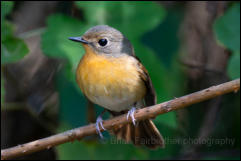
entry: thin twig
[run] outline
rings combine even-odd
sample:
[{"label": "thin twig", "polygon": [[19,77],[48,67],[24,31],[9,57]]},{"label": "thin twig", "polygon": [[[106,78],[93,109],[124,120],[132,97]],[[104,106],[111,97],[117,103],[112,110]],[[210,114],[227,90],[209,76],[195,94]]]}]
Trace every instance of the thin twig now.
[{"label": "thin twig", "polygon": [[[232,81],[215,86],[184,96],[159,104],[137,110],[135,113],[135,117],[137,121],[155,117],[155,116],[175,110],[177,110],[199,102],[200,102],[222,95],[231,92],[237,92],[240,87],[240,78]],[[84,137],[91,135],[96,134],[95,124],[91,124],[89,125],[67,131],[62,133],[28,143],[20,145],[7,149],[1,150],[1,159],[8,159],[28,154],[45,149],[48,149],[54,146],[68,142],[73,141],[77,139],[79,140]],[[123,124],[131,123],[131,119],[126,120],[126,114],[119,116],[107,120],[103,122],[104,127],[109,130],[118,125]]]}]

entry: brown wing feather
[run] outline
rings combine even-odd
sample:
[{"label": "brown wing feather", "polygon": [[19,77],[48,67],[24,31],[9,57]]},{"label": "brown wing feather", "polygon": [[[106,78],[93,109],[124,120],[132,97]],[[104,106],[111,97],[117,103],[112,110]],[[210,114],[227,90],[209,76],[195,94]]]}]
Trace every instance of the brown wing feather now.
[{"label": "brown wing feather", "polygon": [[141,63],[140,59],[138,57],[134,56],[139,62],[138,65],[140,69],[140,76],[143,81],[144,81],[147,91],[144,100],[145,98],[145,102],[146,106],[148,106],[155,105],[156,103],[156,94],[151,80],[147,70]]},{"label": "brown wing feather", "polygon": [[[155,125],[150,119],[145,119],[147,120],[142,120],[138,122],[136,126],[135,126],[131,123],[124,125],[120,125],[114,129],[113,130],[112,132],[116,135],[118,139],[122,139],[126,141],[127,142],[131,142],[135,145],[140,146],[140,145],[144,145],[152,149],[158,148],[159,147],[164,148],[165,146],[164,140],[158,129],[157,129]],[[146,89],[146,94],[144,98],[146,106],[150,106],[156,104],[156,96],[155,91],[153,87],[152,82],[148,73],[146,69],[141,63],[139,59],[136,56],[132,55],[139,61],[138,63],[139,71],[141,79],[144,81],[147,91]],[[119,115],[125,113],[126,113],[126,111],[118,112],[108,111],[114,116]]]}]

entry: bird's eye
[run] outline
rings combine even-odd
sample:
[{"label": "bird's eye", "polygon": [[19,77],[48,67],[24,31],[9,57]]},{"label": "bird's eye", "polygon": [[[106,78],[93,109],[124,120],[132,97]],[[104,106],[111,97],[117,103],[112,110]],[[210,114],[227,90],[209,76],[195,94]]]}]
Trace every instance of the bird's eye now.
[{"label": "bird's eye", "polygon": [[98,42],[100,46],[105,46],[107,43],[107,39],[100,39]]}]

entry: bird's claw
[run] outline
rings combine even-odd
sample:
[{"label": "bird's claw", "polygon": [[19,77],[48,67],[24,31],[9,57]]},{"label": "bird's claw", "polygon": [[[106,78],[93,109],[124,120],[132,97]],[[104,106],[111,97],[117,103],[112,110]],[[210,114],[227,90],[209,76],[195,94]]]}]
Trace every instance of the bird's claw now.
[{"label": "bird's claw", "polygon": [[130,115],[131,116],[133,124],[135,125],[136,118],[135,120],[134,114],[136,110],[136,109],[137,108],[133,107],[128,111],[127,116],[127,121]]},{"label": "bird's claw", "polygon": [[[101,126],[101,127],[103,130],[107,130],[104,128],[103,123],[102,124],[103,120],[101,116],[98,116],[97,120],[96,120],[96,130],[100,137],[103,138],[103,136],[100,130],[100,126]],[[99,125],[101,125],[99,126]]]}]

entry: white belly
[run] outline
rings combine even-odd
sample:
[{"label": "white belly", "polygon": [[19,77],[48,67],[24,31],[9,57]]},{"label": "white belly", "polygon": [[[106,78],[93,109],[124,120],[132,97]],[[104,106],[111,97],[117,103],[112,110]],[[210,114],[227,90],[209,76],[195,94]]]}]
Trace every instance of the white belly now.
[{"label": "white belly", "polygon": [[116,97],[112,97],[105,95],[101,95],[103,96],[95,96],[91,98],[91,101],[103,107],[104,107],[109,110],[118,112],[131,109],[133,106],[135,102],[132,100],[134,100],[134,96],[128,96]]}]

